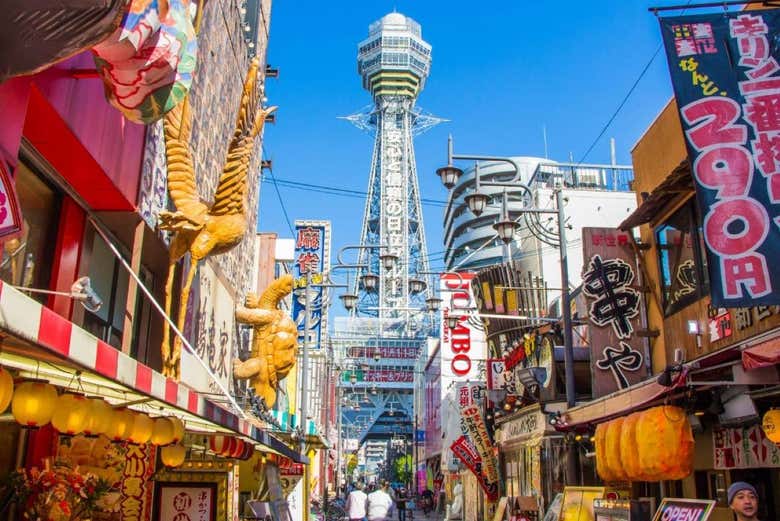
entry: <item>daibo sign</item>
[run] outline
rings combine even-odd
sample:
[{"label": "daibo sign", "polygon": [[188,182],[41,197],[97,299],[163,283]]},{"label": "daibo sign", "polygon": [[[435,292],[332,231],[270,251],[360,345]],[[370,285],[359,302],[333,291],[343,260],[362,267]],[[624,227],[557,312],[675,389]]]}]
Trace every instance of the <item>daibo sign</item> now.
[{"label": "daibo sign", "polygon": [[[486,340],[484,327],[480,318],[475,315],[478,311],[471,287],[471,281],[474,277],[474,273],[461,273],[459,277],[454,273],[441,274],[440,287],[442,300],[441,313],[441,370],[444,381],[443,389],[447,387],[448,380],[471,381],[480,378],[480,367],[486,358]],[[460,317],[456,326],[451,329],[447,323],[447,318],[452,314]]]}]

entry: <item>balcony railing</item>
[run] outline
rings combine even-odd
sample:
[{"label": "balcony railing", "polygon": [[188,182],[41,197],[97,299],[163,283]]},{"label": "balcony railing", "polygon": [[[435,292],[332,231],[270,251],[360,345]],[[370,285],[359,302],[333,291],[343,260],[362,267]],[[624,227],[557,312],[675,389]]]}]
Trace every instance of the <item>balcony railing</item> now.
[{"label": "balcony railing", "polygon": [[535,170],[528,185],[533,189],[538,188],[553,188],[562,180],[564,187],[572,189],[616,191],[632,191],[634,174],[632,166],[564,163],[540,163]]}]

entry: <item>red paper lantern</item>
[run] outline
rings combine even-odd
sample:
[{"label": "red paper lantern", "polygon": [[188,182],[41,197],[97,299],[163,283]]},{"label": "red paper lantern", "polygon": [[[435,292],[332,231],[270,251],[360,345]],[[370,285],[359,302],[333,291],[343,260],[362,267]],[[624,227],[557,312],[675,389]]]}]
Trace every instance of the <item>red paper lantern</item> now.
[{"label": "red paper lantern", "polygon": [[235,438],[236,443],[228,457],[233,458],[239,458],[243,452],[246,444],[243,440]]},{"label": "red paper lantern", "polygon": [[244,460],[244,461],[250,459],[254,453],[255,449],[254,445],[251,443],[245,443],[244,445],[244,449],[242,453],[239,457],[239,459]]},{"label": "red paper lantern", "polygon": [[218,455],[222,455],[229,445],[230,437],[223,435],[218,435],[210,438],[209,447],[211,451]]}]

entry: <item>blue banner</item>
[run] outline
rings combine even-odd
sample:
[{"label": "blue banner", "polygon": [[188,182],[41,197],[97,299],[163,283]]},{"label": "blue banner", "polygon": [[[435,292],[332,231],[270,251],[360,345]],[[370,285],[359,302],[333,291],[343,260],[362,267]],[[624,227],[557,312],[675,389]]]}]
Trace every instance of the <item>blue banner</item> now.
[{"label": "blue banner", "polygon": [[701,229],[706,246],[713,307],[747,307],[780,303],[780,163],[780,53],[778,28],[780,9],[661,18],[661,25],[673,85],[692,168],[702,220]]},{"label": "blue banner", "polygon": [[[330,258],[330,223],[326,221],[295,221],[295,256],[292,269],[294,279],[293,302],[292,308],[293,318],[297,324],[299,345],[303,344],[306,334],[305,330],[306,300],[305,290],[308,273],[311,273],[312,284],[321,284],[323,280],[322,273],[329,266]],[[323,304],[323,287],[318,287],[310,292],[311,303],[311,319],[308,337],[309,347],[313,349],[319,349],[323,329],[327,326],[322,312]]]}]

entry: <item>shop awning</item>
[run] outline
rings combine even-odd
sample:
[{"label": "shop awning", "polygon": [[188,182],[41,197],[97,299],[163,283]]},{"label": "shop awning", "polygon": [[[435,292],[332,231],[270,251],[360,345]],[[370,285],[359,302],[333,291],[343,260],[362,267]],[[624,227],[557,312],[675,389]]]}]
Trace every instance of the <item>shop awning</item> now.
[{"label": "shop awning", "polygon": [[0,363],[16,368],[25,376],[47,378],[66,386],[76,382],[76,370],[84,370],[78,377],[78,384],[88,392],[100,394],[113,401],[130,402],[146,397],[153,407],[175,410],[187,424],[205,432],[227,432],[242,435],[262,446],[260,450],[268,450],[306,464],[309,460],[296,452],[261,428],[184,385],[166,377],[95,337],[83,329],[9,285],[0,280],[0,329],[8,333],[0,353]]},{"label": "shop awning", "polygon": [[671,386],[667,387],[658,383],[655,377],[608,395],[567,410],[563,415],[564,423],[556,425],[556,429],[563,431],[576,430],[578,427],[602,422],[615,417],[623,415],[650,404],[668,394],[675,389],[684,385],[687,381],[687,367],[677,375]]},{"label": "shop awning", "polygon": [[780,363],[780,337],[776,337],[748,348],[742,351],[742,361],[743,367],[747,370],[757,369],[763,367],[771,366]]},{"label": "shop awning", "polygon": [[690,194],[694,189],[690,163],[686,158],[647,196],[634,212],[627,217],[617,228],[627,230],[651,221],[654,217],[658,216],[660,210],[677,196]]}]

